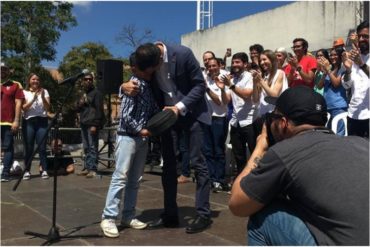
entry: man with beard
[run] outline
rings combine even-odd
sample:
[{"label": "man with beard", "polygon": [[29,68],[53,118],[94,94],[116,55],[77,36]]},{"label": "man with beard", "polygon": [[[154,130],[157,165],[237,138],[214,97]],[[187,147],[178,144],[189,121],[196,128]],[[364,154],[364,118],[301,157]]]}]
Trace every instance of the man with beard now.
[{"label": "man with beard", "polygon": [[370,116],[369,105],[369,88],[370,84],[369,77],[369,67],[370,63],[369,56],[369,22],[364,20],[357,28],[358,44],[354,43],[352,50],[348,53],[343,53],[343,63],[346,71],[342,79],[342,83],[345,89],[350,89],[352,95],[348,109],[348,135],[355,135],[369,138],[369,120]]},{"label": "man with beard", "polygon": [[248,245],[304,245],[308,246],[317,245],[369,245],[369,145],[365,139],[353,136],[343,137],[336,135],[330,130],[324,127],[327,120],[327,109],[325,98],[307,86],[298,86],[285,90],[277,100],[270,98],[269,102],[275,104],[274,112],[266,114],[266,123],[261,134],[258,138],[256,147],[243,171],[235,181],[229,203],[229,207],[234,215],[245,217],[250,216],[248,224]]},{"label": "man with beard", "polygon": [[251,98],[253,93],[253,79],[251,73],[245,71],[246,64],[248,63],[248,58],[247,54],[243,52],[233,54],[231,72],[233,75],[233,79],[229,76],[221,76],[221,82],[229,88],[229,92],[225,91],[222,85],[220,87],[218,82],[217,84],[221,90],[222,101],[226,103],[232,101],[233,109],[232,117],[230,121],[231,128],[230,133],[230,138],[232,146],[232,150],[237,164],[237,174],[239,174],[243,169],[247,160],[247,156],[246,143],[248,143],[249,150],[253,150],[255,145],[254,134],[252,123],[255,118],[255,107],[256,107]]}]

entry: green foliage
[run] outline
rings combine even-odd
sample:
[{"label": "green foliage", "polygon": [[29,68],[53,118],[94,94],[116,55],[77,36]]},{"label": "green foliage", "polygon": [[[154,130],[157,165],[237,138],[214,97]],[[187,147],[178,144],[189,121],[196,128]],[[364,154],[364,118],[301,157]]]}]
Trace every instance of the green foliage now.
[{"label": "green foliage", "polygon": [[69,30],[69,28],[77,25],[76,19],[72,14],[72,10],[73,4],[66,2],[38,1],[3,1],[1,4],[1,42],[2,46],[1,53],[2,58],[12,66],[15,70],[14,78],[23,81],[27,74],[34,71],[40,64],[42,60],[54,61],[56,53],[55,47],[60,37],[60,32]]}]

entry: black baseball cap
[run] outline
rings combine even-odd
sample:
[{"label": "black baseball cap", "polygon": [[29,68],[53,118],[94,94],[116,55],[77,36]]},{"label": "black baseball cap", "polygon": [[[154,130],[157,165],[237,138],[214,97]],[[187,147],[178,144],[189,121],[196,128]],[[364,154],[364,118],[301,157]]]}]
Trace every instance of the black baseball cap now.
[{"label": "black baseball cap", "polygon": [[323,96],[315,91],[311,88],[304,86],[295,86],[297,87],[290,88],[286,90],[278,97],[271,97],[269,96],[265,98],[265,101],[276,106],[276,108],[278,111],[298,125],[301,124],[309,124],[319,126],[325,126],[327,119],[327,107],[326,102]]},{"label": "black baseball cap", "polygon": [[169,128],[173,125],[174,125],[177,120],[177,115],[170,109],[166,109],[156,114],[152,117],[151,117],[147,123],[146,129],[147,129],[151,132],[152,136],[158,136],[160,135]]}]

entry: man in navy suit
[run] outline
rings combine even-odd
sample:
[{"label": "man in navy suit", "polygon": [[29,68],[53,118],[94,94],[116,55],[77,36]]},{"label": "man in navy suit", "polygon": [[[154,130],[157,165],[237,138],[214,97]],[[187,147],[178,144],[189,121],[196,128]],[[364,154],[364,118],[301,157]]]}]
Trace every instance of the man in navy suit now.
[{"label": "man in navy suit", "polygon": [[[178,117],[176,124],[161,135],[162,141],[163,170],[162,177],[162,184],[164,192],[164,211],[159,219],[148,226],[153,227],[161,226],[168,227],[177,227],[179,224],[177,202],[176,204],[177,186],[176,155],[176,139],[181,129],[189,136],[189,149],[192,167],[195,171],[196,183],[196,200],[195,205],[197,213],[196,217],[186,229],[186,233],[192,233],[201,232],[211,225],[209,200],[210,190],[210,180],[206,164],[201,151],[203,140],[203,126],[211,124],[211,117],[205,99],[205,93],[206,85],[198,62],[189,48],[182,46],[171,46],[159,42],[155,44],[148,43],[140,46],[136,49],[136,57],[138,73],[142,73],[142,77],[155,71],[155,79],[152,83],[153,92],[157,100],[159,105],[166,109],[170,109],[174,111]],[[121,85],[122,89],[126,94],[133,95],[137,93],[137,86],[134,81],[130,81]],[[159,55],[162,57],[160,64],[156,64],[154,58]],[[147,68],[141,71],[140,67]],[[148,64],[152,65],[148,69]]]}]

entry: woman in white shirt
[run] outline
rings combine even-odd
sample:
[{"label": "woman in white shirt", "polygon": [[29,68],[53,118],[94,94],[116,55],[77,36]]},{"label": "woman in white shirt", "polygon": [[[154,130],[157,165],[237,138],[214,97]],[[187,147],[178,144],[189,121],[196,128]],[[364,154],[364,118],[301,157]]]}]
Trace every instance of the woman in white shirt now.
[{"label": "woman in white shirt", "polygon": [[253,123],[255,137],[256,139],[261,132],[265,114],[274,110],[274,105],[269,104],[265,101],[265,97],[270,96],[274,97],[278,97],[282,92],[288,88],[288,81],[285,74],[283,70],[278,69],[278,61],[275,52],[268,50],[264,50],[260,56],[260,63],[261,71],[255,70],[250,71],[253,77],[253,94],[252,98],[255,103],[259,105],[257,108],[258,112],[257,119]]},{"label": "woman in white shirt", "polygon": [[[22,106],[23,114],[23,137],[25,142],[25,146],[26,152],[25,159],[26,165],[31,156],[34,149],[34,145],[35,139],[39,149],[39,154],[41,166],[43,170],[41,177],[46,180],[49,177],[47,173],[47,165],[46,142],[46,138],[42,143],[42,138],[47,131],[48,122],[47,113],[50,108],[50,98],[49,94],[47,90],[41,87],[40,80],[39,76],[31,72],[27,80],[26,90],[24,90],[25,99]],[[28,180],[31,176],[30,171],[30,167],[26,167],[26,171],[23,177],[24,180]]]}]

